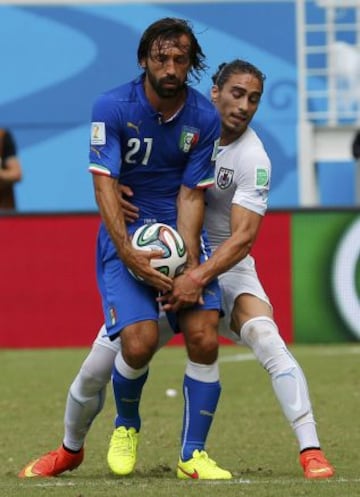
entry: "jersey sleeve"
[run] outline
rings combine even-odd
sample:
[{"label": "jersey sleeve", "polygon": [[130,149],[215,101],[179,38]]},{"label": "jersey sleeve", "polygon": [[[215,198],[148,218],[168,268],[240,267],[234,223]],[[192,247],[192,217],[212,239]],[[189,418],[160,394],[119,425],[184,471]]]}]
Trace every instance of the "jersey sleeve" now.
[{"label": "jersey sleeve", "polygon": [[120,135],[121,120],[118,111],[112,98],[107,94],[103,94],[97,98],[93,106],[91,121],[89,163],[89,171],[94,174],[106,175],[114,178],[118,178],[120,173],[121,158]]},{"label": "jersey sleeve", "polygon": [[191,189],[204,189],[213,186],[215,181],[215,162],[220,139],[220,119],[218,114],[215,111],[208,120],[206,124],[202,126],[200,133],[199,139],[194,148],[190,153],[188,163],[183,178],[183,184]]},{"label": "jersey sleeve", "polygon": [[236,169],[234,180],[236,185],[236,189],[231,203],[236,204],[255,212],[263,216],[267,210],[268,202],[268,198],[271,176],[271,163],[267,154],[263,148],[259,147],[254,147],[248,151],[246,155],[241,157],[242,165]]}]

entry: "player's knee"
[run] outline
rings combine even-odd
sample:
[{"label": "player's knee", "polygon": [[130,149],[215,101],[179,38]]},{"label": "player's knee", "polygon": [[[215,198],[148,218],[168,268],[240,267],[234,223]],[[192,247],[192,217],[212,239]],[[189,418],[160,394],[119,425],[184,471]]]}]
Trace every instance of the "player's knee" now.
[{"label": "player's knee", "polygon": [[249,320],[245,323],[241,330],[241,337],[244,343],[252,349],[256,357],[266,370],[271,374],[278,374],[285,370],[290,369],[294,367],[294,361],[278,331],[278,329],[274,321],[267,317],[260,317]]},{"label": "player's knee", "polygon": [[81,403],[86,401],[99,394],[99,392],[105,388],[108,382],[108,378],[102,378],[94,375],[83,367],[82,367],[78,374],[74,380],[70,387],[70,395]]},{"label": "player's knee", "polygon": [[142,343],[138,341],[134,341],[127,344],[127,346],[123,348],[122,354],[125,361],[130,367],[135,369],[139,369],[147,365],[150,361],[152,357],[157,349],[157,344],[150,345],[146,343]]},{"label": "player's knee", "polygon": [[218,354],[218,338],[217,334],[216,329],[209,327],[205,327],[205,328],[194,330],[186,336],[188,354],[190,359],[195,362],[206,364],[211,364],[216,361]]}]

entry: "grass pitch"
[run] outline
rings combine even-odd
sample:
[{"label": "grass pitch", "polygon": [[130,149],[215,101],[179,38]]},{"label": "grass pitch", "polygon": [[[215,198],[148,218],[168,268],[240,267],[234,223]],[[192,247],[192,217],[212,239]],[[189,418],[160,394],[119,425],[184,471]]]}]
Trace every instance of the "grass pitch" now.
[{"label": "grass pitch", "polygon": [[[299,466],[297,442],[276,401],[267,375],[247,350],[239,347],[222,346],[220,354],[223,391],[207,445],[208,452],[219,464],[233,472],[235,479],[225,482],[180,481],[175,478],[175,468],[178,457],[182,412],[182,400],[181,387],[185,361],[185,349],[177,347],[169,347],[161,350],[153,361],[149,378],[144,391],[141,410],[143,420],[136,471],[132,476],[121,479],[110,474],[106,461],[107,446],[112,430],[114,411],[111,388],[109,390],[105,408],[95,421],[87,439],[85,461],[77,470],[56,478],[19,480],[16,474],[29,460],[57,447],[61,443],[63,430],[63,413],[68,387],[87,352],[83,349],[17,350],[1,350],[0,447],[0,497],[113,497],[123,495],[130,497],[199,497],[203,496],[242,497],[354,497],[360,495],[360,466],[358,457],[360,444],[359,414],[360,410],[360,345],[329,345],[325,346],[295,346],[291,348],[307,375],[320,438],[326,455],[337,469],[336,477],[323,481],[306,481]],[[178,390],[177,397],[169,398],[165,393],[169,387]]]}]

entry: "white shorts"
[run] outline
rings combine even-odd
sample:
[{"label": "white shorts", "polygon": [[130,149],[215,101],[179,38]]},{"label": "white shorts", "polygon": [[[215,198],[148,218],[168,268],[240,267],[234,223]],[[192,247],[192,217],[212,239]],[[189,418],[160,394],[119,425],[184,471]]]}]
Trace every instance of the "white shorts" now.
[{"label": "white shorts", "polygon": [[99,345],[110,349],[116,353],[120,350],[120,342],[119,338],[114,339],[112,342],[107,334],[106,328],[104,323],[99,331],[97,336],[93,343],[93,345]]},{"label": "white shorts", "polygon": [[240,295],[245,293],[253,295],[262,300],[271,306],[270,301],[258,277],[255,266],[255,260],[249,255],[232,268],[218,277],[220,285],[222,298],[222,307],[225,315],[220,321],[220,325],[219,334],[236,342],[240,341],[238,335],[231,331],[230,327],[231,315],[236,298]]}]

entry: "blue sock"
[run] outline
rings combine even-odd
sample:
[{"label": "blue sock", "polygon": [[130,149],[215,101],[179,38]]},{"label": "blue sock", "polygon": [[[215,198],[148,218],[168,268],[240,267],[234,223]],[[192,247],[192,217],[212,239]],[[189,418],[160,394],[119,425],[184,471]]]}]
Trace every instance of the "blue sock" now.
[{"label": "blue sock", "polygon": [[112,377],[113,388],[117,411],[117,415],[115,421],[115,427],[124,426],[128,428],[132,427],[139,431],[141,426],[141,419],[139,413],[139,406],[141,398],[142,390],[148,376],[148,371],[138,378],[136,379],[127,379],[119,373],[115,367],[113,369],[113,379]]},{"label": "blue sock", "polygon": [[191,459],[194,450],[198,449],[199,451],[204,450],[206,439],[212,423],[221,391],[220,381],[208,383],[193,379],[185,374],[183,386],[184,402],[185,400],[183,425],[181,439],[182,446],[181,453],[181,459],[184,461]]}]

